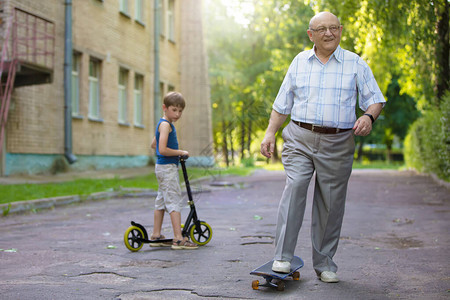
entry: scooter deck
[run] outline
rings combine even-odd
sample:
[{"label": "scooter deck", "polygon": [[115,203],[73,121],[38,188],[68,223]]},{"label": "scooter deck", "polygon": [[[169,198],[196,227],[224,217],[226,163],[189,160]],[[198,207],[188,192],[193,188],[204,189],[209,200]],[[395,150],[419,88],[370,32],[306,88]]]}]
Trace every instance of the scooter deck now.
[{"label": "scooter deck", "polygon": [[272,271],[273,260],[270,261],[257,268],[249,273],[252,275],[261,276],[267,281],[261,285],[257,279],[252,282],[252,288],[257,290],[259,286],[265,286],[274,287],[281,291],[284,290],[284,284],[283,280],[291,276],[295,280],[299,280],[300,276],[298,271],[304,264],[303,260],[300,257],[294,256],[291,262],[291,269],[289,273],[281,273]]}]

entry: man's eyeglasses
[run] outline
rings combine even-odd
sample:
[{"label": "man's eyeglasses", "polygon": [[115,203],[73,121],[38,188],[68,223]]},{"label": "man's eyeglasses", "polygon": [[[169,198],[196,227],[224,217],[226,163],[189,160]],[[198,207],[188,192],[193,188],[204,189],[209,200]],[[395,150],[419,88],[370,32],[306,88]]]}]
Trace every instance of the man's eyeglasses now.
[{"label": "man's eyeglasses", "polygon": [[338,26],[332,25],[334,26],[326,27],[319,27],[315,29],[310,28],[310,30],[311,30],[318,33],[322,35],[326,33],[328,29],[332,34],[333,34],[337,32],[340,28],[342,26]]}]

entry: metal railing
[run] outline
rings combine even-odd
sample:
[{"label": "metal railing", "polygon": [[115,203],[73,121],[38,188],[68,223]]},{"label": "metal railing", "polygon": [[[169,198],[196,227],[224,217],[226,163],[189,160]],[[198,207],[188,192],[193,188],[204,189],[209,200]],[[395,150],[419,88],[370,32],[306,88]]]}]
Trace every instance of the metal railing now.
[{"label": "metal railing", "polygon": [[[2,153],[6,126],[9,108],[10,100],[13,88],[17,64],[17,60],[14,59],[15,55],[15,49],[14,45],[10,48],[10,35],[12,24],[11,20],[6,23],[6,28],[4,33],[0,65],[0,99],[1,103],[0,110],[0,154]],[[6,83],[3,79],[4,75],[6,78]]]},{"label": "metal railing", "polygon": [[53,69],[54,63],[54,52],[55,42],[54,23],[43,18],[27,12],[21,9],[15,8],[12,16],[7,16],[2,19],[4,28],[2,44],[0,67],[0,99],[1,103],[0,108],[0,155],[3,147],[5,132],[11,96],[13,91],[17,68],[19,63],[29,64],[43,68],[49,69]]},{"label": "metal railing", "polygon": [[49,69],[53,69],[54,63],[55,33],[55,27],[53,22],[20,9],[16,8],[14,11],[14,16],[12,38],[13,48],[15,48],[15,58],[23,62],[41,66]]}]

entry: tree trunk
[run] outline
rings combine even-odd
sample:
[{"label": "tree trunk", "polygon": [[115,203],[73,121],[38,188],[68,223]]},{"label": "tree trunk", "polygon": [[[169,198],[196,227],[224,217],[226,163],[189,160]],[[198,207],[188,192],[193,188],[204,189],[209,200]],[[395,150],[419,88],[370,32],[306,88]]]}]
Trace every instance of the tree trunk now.
[{"label": "tree trunk", "polygon": [[246,135],[246,130],[245,125],[246,125],[244,120],[243,120],[239,123],[241,123],[241,127],[240,136],[241,140],[240,145],[241,154],[240,158],[242,161],[245,157],[245,148],[246,143],[245,139]]},{"label": "tree trunk", "polygon": [[280,161],[278,150],[277,145],[277,139],[275,139],[274,149],[273,156],[272,156],[274,161],[276,162]]},{"label": "tree trunk", "polygon": [[392,148],[391,146],[389,147],[388,145],[386,152],[386,159],[387,163],[391,163],[392,161]]},{"label": "tree trunk", "polygon": [[228,146],[227,143],[227,132],[226,127],[227,129],[226,123],[223,119],[222,121],[222,154],[225,160],[226,166],[229,167]]},{"label": "tree trunk", "polygon": [[235,152],[233,142],[233,137],[232,132],[233,127],[229,124],[227,132],[229,135],[229,142],[231,154],[230,164],[231,162],[234,166]]},{"label": "tree trunk", "polygon": [[435,47],[436,55],[436,64],[437,68],[436,85],[436,89],[438,101],[437,105],[439,108],[440,101],[443,96],[448,89],[449,91],[449,75],[450,71],[449,58],[450,49],[449,40],[449,4],[448,0],[440,0],[435,2],[435,13],[437,18],[436,29],[437,34],[436,49]]},{"label": "tree trunk", "polygon": [[250,153],[251,146],[252,137],[251,139],[252,130],[252,122],[250,118],[248,122],[247,135],[247,150],[250,155],[251,151]]},{"label": "tree trunk", "polygon": [[362,162],[363,154],[363,146],[364,144],[362,140],[361,140],[359,144],[358,145],[357,156],[357,160],[358,162]]}]

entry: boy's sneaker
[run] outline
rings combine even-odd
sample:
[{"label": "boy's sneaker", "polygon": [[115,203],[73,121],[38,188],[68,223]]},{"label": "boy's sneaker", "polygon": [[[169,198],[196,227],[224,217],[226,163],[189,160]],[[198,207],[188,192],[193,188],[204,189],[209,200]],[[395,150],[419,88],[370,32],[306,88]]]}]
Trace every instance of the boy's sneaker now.
[{"label": "boy's sneaker", "polygon": [[[167,241],[164,241],[160,242],[154,242],[150,243],[150,247],[171,247],[172,243],[173,242]],[[165,236],[161,235],[160,237],[151,237],[150,240],[153,241],[163,240],[166,239]]]},{"label": "boy's sneaker", "polygon": [[171,248],[175,250],[193,250],[198,248],[198,245],[189,241],[186,237],[185,239],[176,241],[173,242]]}]

